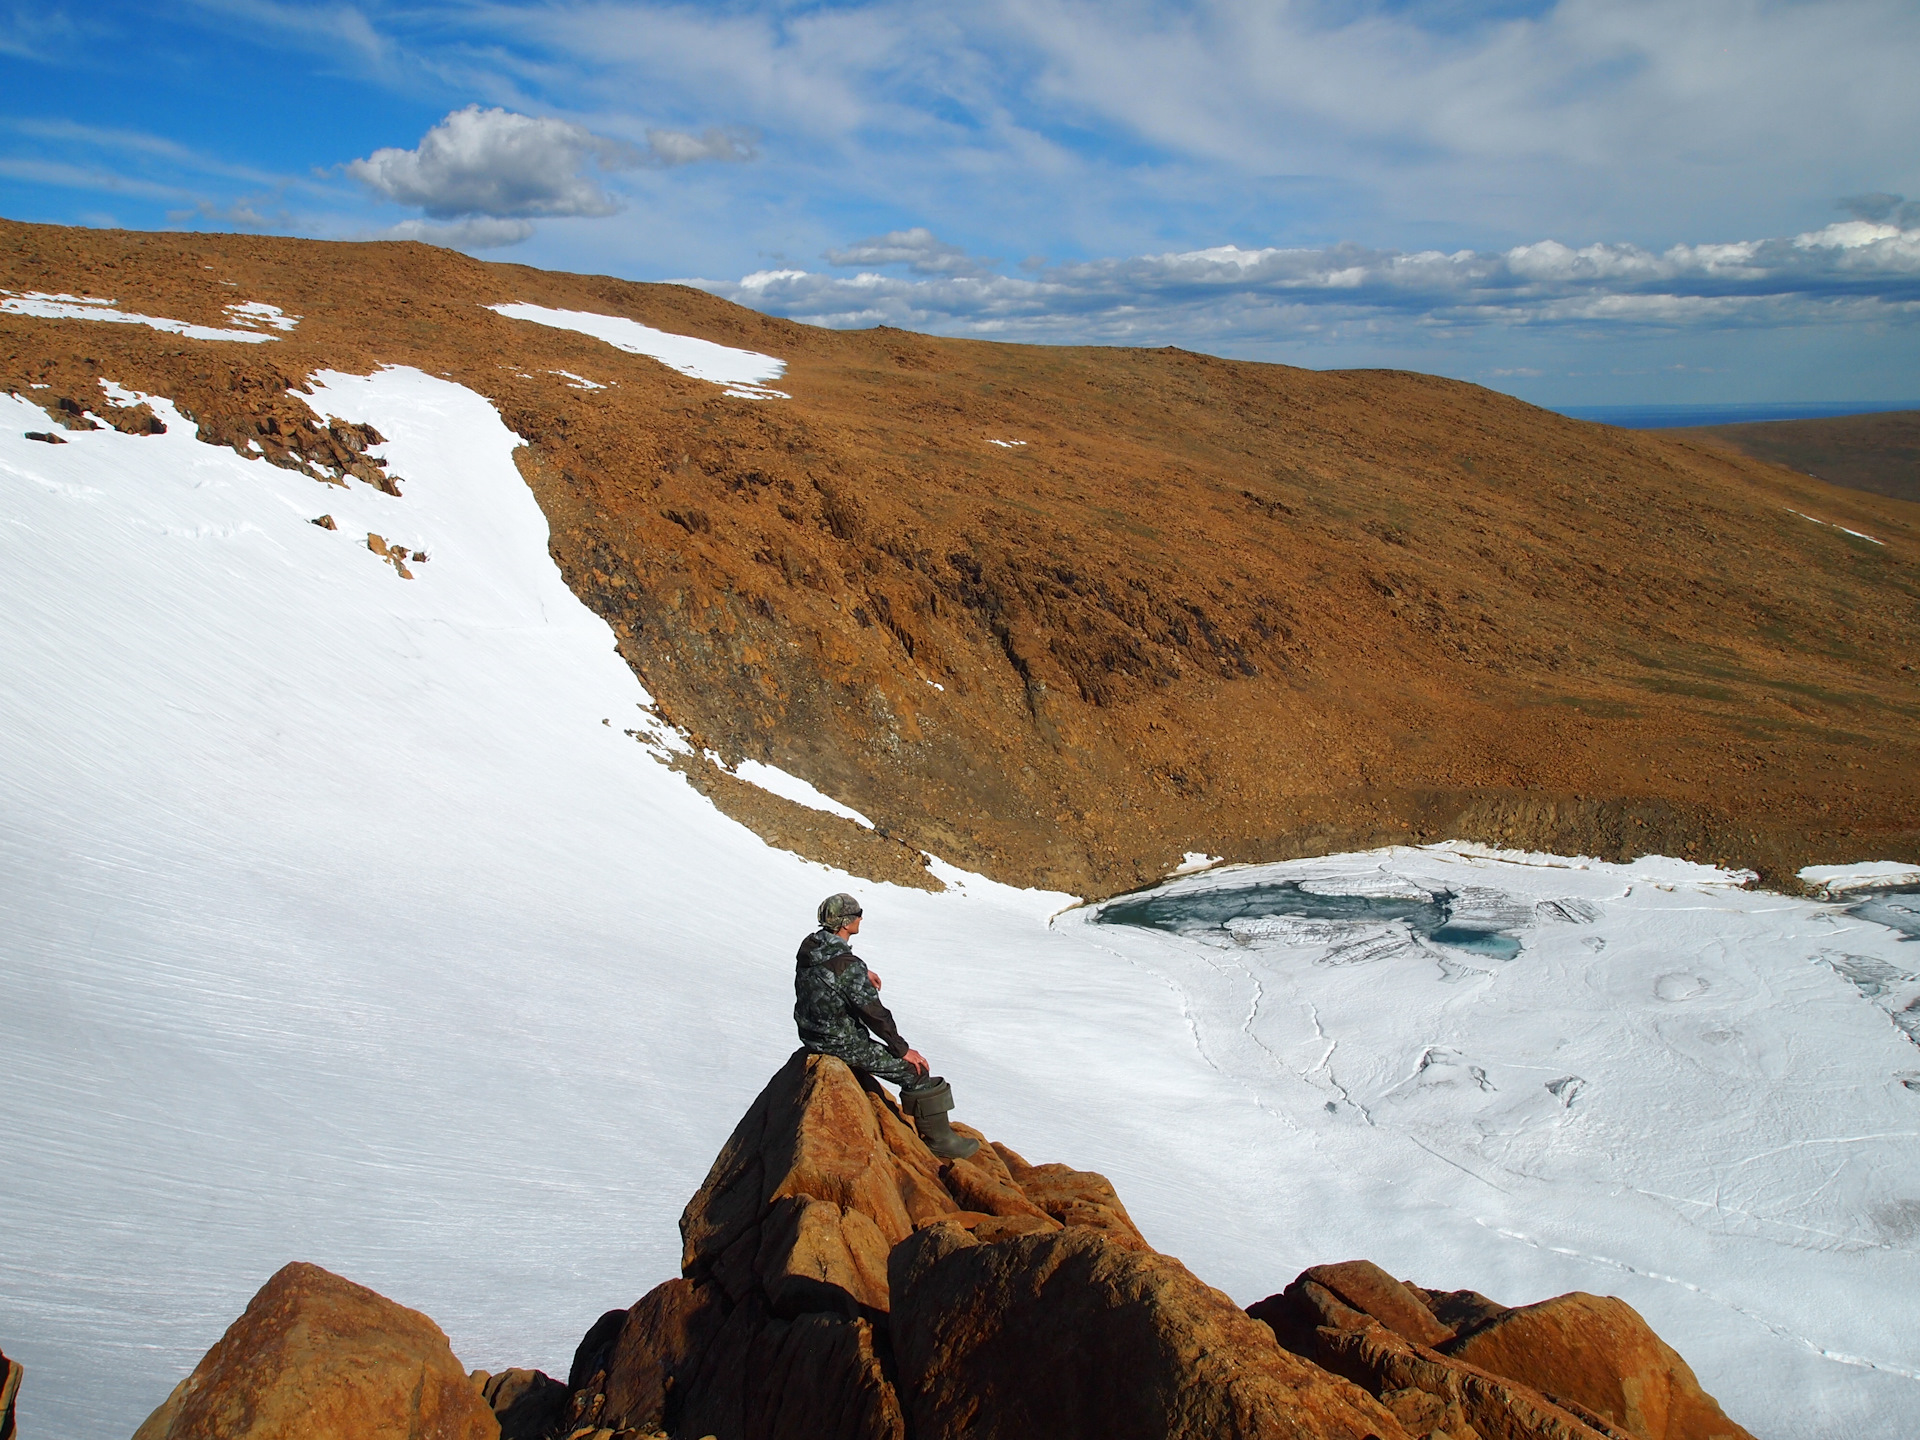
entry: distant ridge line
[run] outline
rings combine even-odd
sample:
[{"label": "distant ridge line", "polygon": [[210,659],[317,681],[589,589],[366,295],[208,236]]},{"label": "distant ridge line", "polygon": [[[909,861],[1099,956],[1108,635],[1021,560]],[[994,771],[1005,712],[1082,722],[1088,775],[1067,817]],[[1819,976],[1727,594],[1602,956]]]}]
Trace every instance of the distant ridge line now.
[{"label": "distant ridge line", "polygon": [[1631,429],[1687,428],[1790,420],[1839,418],[1856,415],[1920,410],[1920,400],[1901,402],[1840,401],[1836,402],[1779,402],[1748,404],[1655,404],[1602,406],[1552,406],[1544,407],[1568,417]]}]

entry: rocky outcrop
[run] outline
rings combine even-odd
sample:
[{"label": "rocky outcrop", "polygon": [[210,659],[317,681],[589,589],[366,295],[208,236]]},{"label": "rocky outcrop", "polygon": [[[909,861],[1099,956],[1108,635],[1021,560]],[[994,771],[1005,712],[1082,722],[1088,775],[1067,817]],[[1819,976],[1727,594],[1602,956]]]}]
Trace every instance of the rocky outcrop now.
[{"label": "rocky outcrop", "polygon": [[892,1337],[916,1440],[958,1440],[964,1436],[1097,1436],[1104,1440],[1236,1440],[1247,1437],[1401,1440],[1408,1432],[1362,1389],[1290,1354],[1226,1295],[1201,1283],[1172,1257],[1116,1243],[1098,1230],[1079,1226],[983,1243],[950,1222],[921,1231],[894,1251]]},{"label": "rocky outcrop", "polygon": [[501,1431],[488,1404],[455,1359],[446,1337],[430,1319],[314,1265],[294,1262],[274,1275],[190,1374],[136,1432],[135,1440],[446,1440],[497,1440]]},{"label": "rocky outcrop", "polygon": [[1445,1345],[1447,1354],[1581,1404],[1642,1440],[1750,1440],[1745,1431],[1727,1419],[1717,1402],[1703,1391],[1689,1366],[1631,1307],[1619,1299],[1576,1292],[1505,1312]]},{"label": "rocky outcrop", "polygon": [[901,1242],[932,1225],[946,1224],[990,1242],[1072,1226],[1108,1236],[1116,1247],[1150,1250],[1105,1178],[1059,1165],[1031,1166],[1013,1151],[984,1143],[970,1159],[944,1161],[932,1155],[880,1086],[833,1059],[797,1052],[778,1072],[741,1120],[682,1217],[683,1275],[653,1290],[627,1312],[611,1312],[589,1333],[575,1362],[572,1424],[617,1430],[662,1427],[679,1434],[899,1437],[907,1424],[894,1373],[889,1259]]},{"label": "rocky outcrop", "polygon": [[495,1374],[475,1370],[468,1379],[476,1385],[499,1425],[501,1440],[538,1440],[554,1429],[566,1415],[571,1393],[567,1385],[536,1369],[512,1368]]},{"label": "rocky outcrop", "polygon": [[967,1161],[934,1158],[880,1087],[833,1059],[796,1053],[749,1108],[682,1217],[683,1274],[591,1328],[576,1357],[567,1436],[664,1431],[677,1438],[855,1437],[859,1440],[989,1440],[993,1437],[1245,1437],[1249,1440],[1675,1440],[1742,1439],[1681,1363],[1623,1303],[1575,1295],[1514,1311],[1472,1291],[1435,1292],[1404,1284],[1366,1261],[1315,1267],[1248,1313],[1149,1245],[1104,1177],[1057,1164],[1033,1165],[1004,1145],[986,1143]]},{"label": "rocky outcrop", "polygon": [[1530,1306],[1510,1309],[1472,1291],[1434,1292],[1396,1280],[1368,1261],[1311,1267],[1281,1292],[1249,1308],[1289,1351],[1368,1390],[1417,1435],[1439,1428],[1452,1438],[1534,1436],[1552,1440],[1752,1440],[1700,1387],[1689,1367],[1624,1301],[1576,1292]]},{"label": "rocky outcrop", "polygon": [[23,1366],[0,1353],[0,1440],[13,1440],[16,1432],[16,1403],[18,1391],[24,1371]]},{"label": "rocky outcrop", "polygon": [[682,1274],[595,1321],[578,1345],[565,1385],[533,1369],[462,1375],[442,1335],[427,1318],[308,1264],[279,1272],[134,1440],[348,1440],[988,1440],[1751,1440],[1702,1389],[1685,1363],[1621,1300],[1576,1293],[1514,1309],[1471,1291],[1438,1292],[1401,1282],[1366,1260],[1316,1266],[1246,1312],[1147,1242],[1105,1177],[1059,1164],[1038,1165],[958,1124],[982,1145],[965,1161],[934,1157],[882,1087],[833,1058],[796,1053],[774,1076],[737,1125],[682,1217]]}]

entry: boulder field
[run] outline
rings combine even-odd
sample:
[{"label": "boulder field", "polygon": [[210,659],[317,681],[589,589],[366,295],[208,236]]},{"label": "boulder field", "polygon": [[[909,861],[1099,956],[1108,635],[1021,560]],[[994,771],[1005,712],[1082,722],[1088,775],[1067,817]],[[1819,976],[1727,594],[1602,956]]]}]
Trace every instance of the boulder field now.
[{"label": "boulder field", "polygon": [[1752,1440],[1703,1390],[1685,1362],[1622,1300],[1576,1292],[1522,1307],[1399,1281],[1365,1260],[1315,1266],[1246,1311],[1150,1245],[1105,1177],[1059,1164],[1037,1164],[959,1124],[983,1144],[969,1160],[935,1158],[884,1090],[835,1059],[797,1052],[773,1077],[735,1128],[682,1217],[683,1273],[592,1323],[563,1382],[533,1370],[465,1374],[431,1320],[311,1264],[285,1266],[135,1436],[142,1440],[574,1440],[1017,1440],[1174,1440]]}]

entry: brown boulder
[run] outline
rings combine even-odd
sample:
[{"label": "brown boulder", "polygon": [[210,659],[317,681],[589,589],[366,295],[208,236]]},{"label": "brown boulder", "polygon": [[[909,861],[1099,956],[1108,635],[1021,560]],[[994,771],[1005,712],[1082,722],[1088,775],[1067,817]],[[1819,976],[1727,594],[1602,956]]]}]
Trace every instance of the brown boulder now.
[{"label": "brown boulder", "polygon": [[681,1219],[684,1276],[718,1283],[737,1304],[757,1289],[776,1312],[791,1315],[822,1308],[885,1313],[885,1253],[916,1228],[962,1208],[941,1182],[940,1164],[870,1078],[863,1085],[841,1061],[797,1051],[775,1075],[738,1124]]},{"label": "brown boulder", "polygon": [[480,1387],[481,1394],[500,1426],[501,1440],[539,1440],[553,1430],[566,1415],[570,1397],[567,1385],[536,1369],[512,1368],[493,1374],[476,1370],[469,1379]]},{"label": "brown boulder", "polygon": [[955,1224],[924,1230],[895,1250],[891,1266],[893,1344],[915,1435],[923,1440],[1099,1436],[1103,1440],[1252,1437],[1403,1440],[1407,1433],[1388,1411],[1359,1389],[1281,1350],[1268,1331],[1170,1257],[1120,1245],[1093,1229],[1074,1228],[981,1245]]},{"label": "brown boulder", "polygon": [[1082,1226],[1098,1230],[1124,1248],[1147,1250],[1152,1248],[1138,1230],[1108,1179],[1094,1172],[1078,1171],[1059,1163],[1030,1165],[1012,1150],[996,1143],[992,1147],[1008,1170],[1010,1179],[1030,1201],[1063,1226]]},{"label": "brown boulder", "polygon": [[16,1403],[18,1391],[25,1369],[19,1362],[10,1360],[0,1352],[0,1440],[14,1440],[16,1429]]},{"label": "brown boulder", "polygon": [[[1374,1396],[1417,1435],[1438,1429],[1454,1440],[1630,1440],[1630,1436],[1570,1401],[1561,1401],[1513,1381],[1441,1355],[1403,1337],[1358,1311],[1348,1311],[1343,1324],[1318,1327],[1309,1355],[1313,1362],[1328,1371],[1350,1379]],[[1323,1289],[1319,1297],[1333,1307],[1339,1304]]]},{"label": "brown boulder", "polygon": [[1310,1267],[1298,1279],[1320,1285],[1351,1308],[1365,1313],[1409,1341],[1432,1347],[1453,1338],[1455,1331],[1438,1320],[1429,1307],[1406,1286],[1369,1261],[1362,1260]]},{"label": "brown boulder", "polygon": [[316,1266],[293,1262],[274,1275],[190,1374],[136,1432],[135,1440],[447,1440],[498,1440],[500,1428],[485,1400],[454,1357],[446,1337],[429,1318]]},{"label": "brown boulder", "polygon": [[1620,1299],[1575,1292],[1509,1311],[1441,1348],[1450,1356],[1586,1407],[1642,1440],[1752,1440],[1701,1387],[1686,1361],[1660,1338],[1636,1311]]}]

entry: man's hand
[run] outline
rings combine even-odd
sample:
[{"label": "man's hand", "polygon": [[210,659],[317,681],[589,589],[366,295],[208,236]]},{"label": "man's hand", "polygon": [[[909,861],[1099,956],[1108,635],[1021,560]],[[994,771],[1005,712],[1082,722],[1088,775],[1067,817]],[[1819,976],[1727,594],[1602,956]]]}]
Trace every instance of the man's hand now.
[{"label": "man's hand", "polygon": [[917,1050],[909,1049],[901,1058],[923,1078],[930,1073],[930,1064]]},{"label": "man's hand", "polygon": [[880,991],[882,987],[882,982],[879,976],[869,968],[867,973],[869,980],[876,992]]}]

